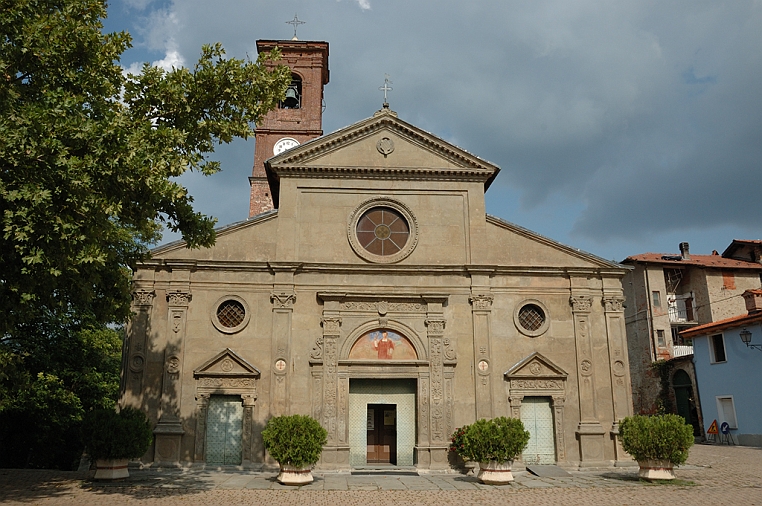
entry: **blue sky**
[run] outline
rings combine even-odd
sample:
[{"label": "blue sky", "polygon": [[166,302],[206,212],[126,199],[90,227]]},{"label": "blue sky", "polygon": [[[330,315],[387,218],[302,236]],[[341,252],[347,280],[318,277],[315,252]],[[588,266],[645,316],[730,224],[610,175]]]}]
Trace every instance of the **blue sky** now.
[{"label": "blue sky", "polygon": [[[290,39],[294,29],[285,23],[299,13],[299,39],[329,41],[331,80],[326,87],[325,133],[331,132],[372,115],[382,105],[384,73],[394,82],[388,101],[401,118],[500,166],[502,171],[486,195],[487,212],[572,246],[615,261],[642,252],[678,252],[678,242],[689,241],[692,253],[722,252],[732,239],[761,239],[762,231],[759,208],[762,174],[762,2],[751,0],[630,1],[620,2],[549,0],[523,1],[387,0],[160,0],[115,0],[109,4],[108,31],[129,30],[135,46],[123,55],[122,65],[137,70],[144,61],[159,65],[193,65],[203,43],[222,42],[232,57],[256,56],[256,39]],[[207,178],[193,173],[182,177],[200,212],[216,216],[221,226],[248,217],[248,179],[253,161],[253,141],[239,141],[221,148],[212,156],[222,162],[223,172]]]}]

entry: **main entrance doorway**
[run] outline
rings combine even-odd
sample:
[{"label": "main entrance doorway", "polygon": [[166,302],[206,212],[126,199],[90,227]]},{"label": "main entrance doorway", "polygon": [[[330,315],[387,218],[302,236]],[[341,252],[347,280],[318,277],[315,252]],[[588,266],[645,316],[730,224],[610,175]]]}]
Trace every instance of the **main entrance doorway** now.
[{"label": "main entrance doorway", "polygon": [[243,415],[244,411],[241,396],[230,396],[214,395],[210,397],[207,413],[206,444],[206,460],[207,464],[228,465],[240,465],[242,461],[242,437]]},{"label": "main entrance doorway", "polygon": [[350,378],[349,391],[349,462],[351,467],[382,465],[414,466],[414,450],[416,442],[416,389],[417,383],[415,379],[380,379]]},{"label": "main entrance doorway", "polygon": [[521,420],[525,428],[530,434],[530,439],[527,447],[522,455],[522,460],[528,464],[552,464],[556,463],[555,454],[555,445],[553,425],[553,415],[549,397],[524,397],[521,404]]},{"label": "main entrance doorway", "polygon": [[395,465],[397,464],[397,432],[396,428],[397,410],[396,405],[390,404],[369,404],[367,408],[367,463],[385,463]]}]

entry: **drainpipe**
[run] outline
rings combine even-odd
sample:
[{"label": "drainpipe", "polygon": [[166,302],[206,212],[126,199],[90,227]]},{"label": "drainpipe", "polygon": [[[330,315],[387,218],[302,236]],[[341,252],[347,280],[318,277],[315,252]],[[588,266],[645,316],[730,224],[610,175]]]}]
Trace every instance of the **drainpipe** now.
[{"label": "drainpipe", "polygon": [[652,294],[650,288],[650,283],[648,275],[647,262],[644,266],[644,277],[646,286],[647,316],[647,323],[649,338],[649,346],[652,362],[656,361],[656,344],[654,341],[654,334],[652,326],[652,298],[651,300]]}]

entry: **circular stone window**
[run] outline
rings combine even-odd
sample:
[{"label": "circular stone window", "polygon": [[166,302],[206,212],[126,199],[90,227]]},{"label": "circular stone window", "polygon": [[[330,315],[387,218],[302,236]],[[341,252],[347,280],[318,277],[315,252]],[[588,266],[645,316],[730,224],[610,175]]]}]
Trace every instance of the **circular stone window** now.
[{"label": "circular stone window", "polygon": [[408,208],[400,202],[386,198],[377,198],[365,202],[354,211],[350,217],[348,236],[350,244],[355,252],[364,259],[376,263],[392,263],[402,260],[412,252],[417,242],[417,231],[416,220]]},{"label": "circular stone window", "polygon": [[545,333],[549,326],[548,312],[546,307],[540,302],[536,300],[527,300],[518,305],[514,314],[514,320],[517,327],[520,332],[530,337],[536,337]]},{"label": "circular stone window", "polygon": [[242,330],[248,323],[250,316],[247,304],[242,298],[235,296],[225,296],[218,300],[214,306],[212,313],[212,324],[221,332],[231,334]]}]

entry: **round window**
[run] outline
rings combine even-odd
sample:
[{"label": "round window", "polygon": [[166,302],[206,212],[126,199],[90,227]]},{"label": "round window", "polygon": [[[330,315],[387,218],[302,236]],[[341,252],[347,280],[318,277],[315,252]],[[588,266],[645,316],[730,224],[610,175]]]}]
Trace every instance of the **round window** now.
[{"label": "round window", "polygon": [[235,333],[241,330],[245,327],[249,320],[250,315],[246,303],[242,298],[235,296],[225,296],[218,300],[213,309],[212,314],[212,323],[221,332],[230,334]]},{"label": "round window", "polygon": [[547,310],[543,304],[538,301],[525,301],[517,307],[514,317],[515,323],[519,331],[528,336],[535,337],[540,335],[546,332],[549,326],[549,321],[547,315]]},{"label": "round window", "polygon": [[407,243],[410,233],[409,225],[403,216],[394,209],[387,207],[375,207],[365,212],[358,221],[356,229],[357,238],[361,246],[370,253],[382,256],[388,256],[398,253]]},{"label": "round window", "polygon": [[417,243],[417,226],[415,218],[409,209],[401,202],[389,198],[379,197],[367,201],[360,205],[350,216],[348,230],[348,237],[351,247],[359,256],[368,261],[376,263],[393,263],[401,260],[408,256],[414,249]]}]

